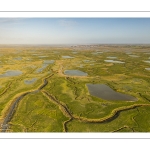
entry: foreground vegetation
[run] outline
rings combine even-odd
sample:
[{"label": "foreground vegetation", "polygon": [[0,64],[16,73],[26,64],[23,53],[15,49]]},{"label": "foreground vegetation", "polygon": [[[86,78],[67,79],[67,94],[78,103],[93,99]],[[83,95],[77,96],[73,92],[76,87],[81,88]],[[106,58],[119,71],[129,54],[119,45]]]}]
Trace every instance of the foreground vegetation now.
[{"label": "foreground vegetation", "polygon": [[[150,110],[150,83],[149,70],[144,68],[150,68],[150,63],[145,61],[150,61],[150,47],[148,46],[133,45],[129,46],[101,45],[95,46],[59,47],[0,47],[0,82],[0,119],[1,129],[3,128],[4,122],[17,98],[21,96],[24,93],[28,93],[17,103],[7,124],[6,132],[150,132],[150,122],[149,118]],[[99,84],[106,84],[115,91],[133,96],[137,98],[137,101],[110,100],[106,100],[90,95],[86,83]],[[79,70],[89,74],[86,76],[72,76],[63,74],[65,70]],[[18,70],[22,72],[22,74],[15,76],[2,76],[9,70]],[[125,62],[123,63],[115,63],[104,61],[106,60],[111,60]],[[26,84],[25,80],[31,81],[35,79],[33,83]]]}]

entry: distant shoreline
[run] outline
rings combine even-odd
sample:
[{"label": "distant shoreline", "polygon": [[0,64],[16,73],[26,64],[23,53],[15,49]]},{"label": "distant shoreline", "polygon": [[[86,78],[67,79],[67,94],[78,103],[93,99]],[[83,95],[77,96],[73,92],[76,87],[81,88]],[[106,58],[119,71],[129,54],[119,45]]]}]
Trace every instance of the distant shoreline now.
[{"label": "distant shoreline", "polygon": [[150,44],[0,44],[0,47],[29,47],[27,46],[32,47],[91,47],[106,46],[112,46],[110,47],[116,46],[120,47],[121,46],[147,46],[145,47],[150,46]]}]

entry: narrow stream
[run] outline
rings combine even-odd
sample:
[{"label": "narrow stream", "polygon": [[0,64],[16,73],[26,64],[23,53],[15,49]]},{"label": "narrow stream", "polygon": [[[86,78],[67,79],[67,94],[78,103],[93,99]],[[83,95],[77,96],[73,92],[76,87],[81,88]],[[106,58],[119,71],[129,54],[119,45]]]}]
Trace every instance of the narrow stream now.
[{"label": "narrow stream", "polygon": [[6,132],[9,126],[8,125],[8,124],[11,120],[13,116],[13,114],[14,114],[18,104],[19,103],[21,99],[23,99],[26,95],[38,92],[45,87],[48,83],[47,78],[51,77],[52,76],[54,75],[52,73],[52,75],[44,79],[44,82],[43,83],[38,89],[31,92],[26,92],[21,95],[15,99],[15,100],[11,106],[8,112],[8,113],[5,118],[3,122],[3,124],[1,124],[1,132]]}]

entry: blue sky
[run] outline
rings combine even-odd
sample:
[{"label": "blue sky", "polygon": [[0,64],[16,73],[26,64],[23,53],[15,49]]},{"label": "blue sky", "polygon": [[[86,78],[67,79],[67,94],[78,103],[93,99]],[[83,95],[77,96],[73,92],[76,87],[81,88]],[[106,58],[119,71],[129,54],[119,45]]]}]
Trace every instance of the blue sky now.
[{"label": "blue sky", "polygon": [[150,44],[150,18],[0,18],[0,44]]}]

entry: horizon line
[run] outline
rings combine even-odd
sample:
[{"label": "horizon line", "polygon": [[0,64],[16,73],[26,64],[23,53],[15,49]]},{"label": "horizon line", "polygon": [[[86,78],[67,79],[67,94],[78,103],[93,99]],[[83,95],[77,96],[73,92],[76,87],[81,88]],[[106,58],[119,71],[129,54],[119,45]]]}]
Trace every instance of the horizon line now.
[{"label": "horizon line", "polygon": [[82,44],[0,44],[1,45],[47,45],[45,46],[50,45],[50,46],[53,45],[60,45],[58,46],[63,45],[74,45],[72,46],[76,45],[74,46],[85,45],[150,45],[150,43],[99,43],[91,44],[93,43],[89,44],[84,43]]}]

